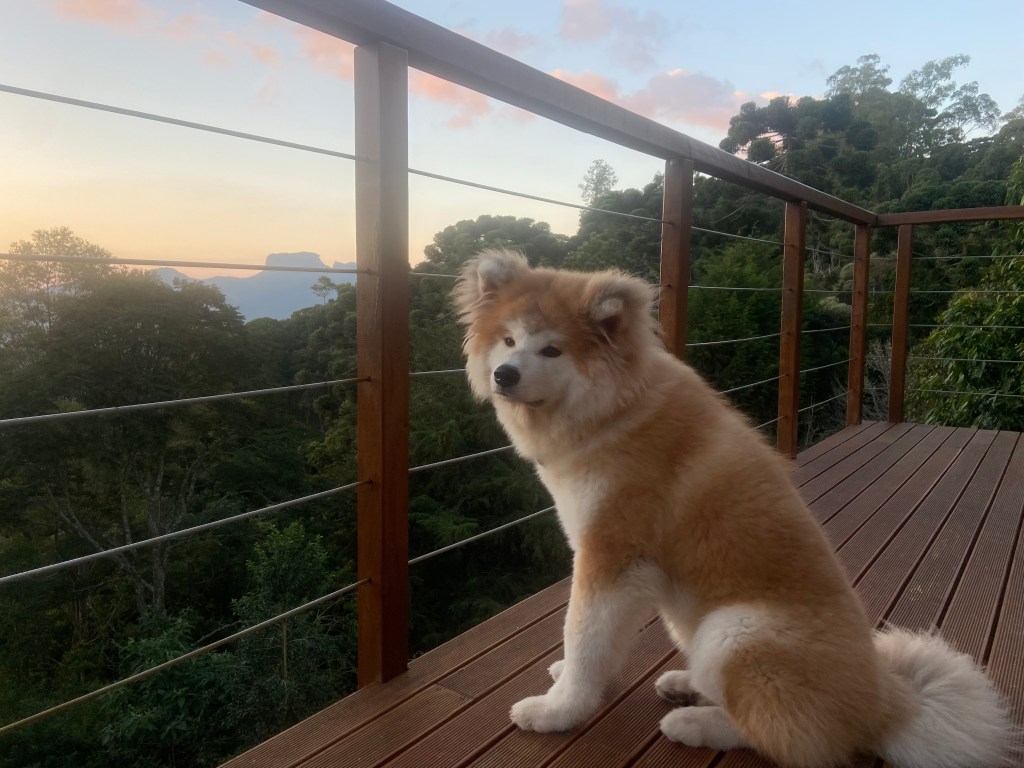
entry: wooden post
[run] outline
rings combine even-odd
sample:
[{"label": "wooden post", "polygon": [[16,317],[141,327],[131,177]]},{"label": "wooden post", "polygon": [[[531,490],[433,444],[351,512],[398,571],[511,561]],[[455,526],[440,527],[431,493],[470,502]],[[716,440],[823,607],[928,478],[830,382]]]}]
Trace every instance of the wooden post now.
[{"label": "wooden post", "polygon": [[693,161],[681,159],[668,159],[666,163],[664,182],[662,239],[661,244],[659,317],[666,347],[680,359],[684,359],[687,334],[687,308],[689,276],[691,259],[691,244],[693,201]]},{"label": "wooden post", "polygon": [[806,202],[787,202],[785,208],[784,250],[783,257],[783,280],[779,369],[780,376],[778,404],[777,445],[779,451],[790,457],[795,457],[798,443],[798,420],[800,377],[800,341],[802,326],[802,314],[807,208]]},{"label": "wooden post", "polygon": [[892,328],[892,348],[889,401],[889,421],[895,423],[902,422],[904,418],[905,381],[908,337],[909,300],[913,238],[913,224],[899,225],[898,234],[897,266],[894,296]]},{"label": "wooden post", "polygon": [[409,389],[408,346],[408,73],[406,52],[386,44],[359,46],[355,52],[355,114],[357,259],[357,362],[358,376],[369,379],[358,385],[357,426],[358,478],[368,482],[358,490],[358,579],[369,579],[358,591],[358,681],[360,686],[392,678],[406,669],[408,654],[408,405]]},{"label": "wooden post", "polygon": [[870,262],[871,226],[861,224],[856,226],[854,254],[854,264],[851,321],[849,346],[848,389],[846,422],[848,426],[861,424],[865,373],[869,270]]}]

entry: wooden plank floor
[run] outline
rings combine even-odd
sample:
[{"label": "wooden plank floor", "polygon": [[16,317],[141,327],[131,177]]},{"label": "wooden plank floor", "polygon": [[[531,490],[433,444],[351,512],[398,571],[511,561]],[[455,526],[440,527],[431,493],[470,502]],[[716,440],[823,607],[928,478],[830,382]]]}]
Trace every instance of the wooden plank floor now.
[{"label": "wooden plank floor", "polygon": [[[1024,546],[1019,546],[1024,508],[1024,439],[1017,433],[899,424],[869,423],[846,429],[799,455],[793,477],[827,532],[872,618],[915,629],[937,627],[954,646],[982,661],[1024,724]],[[507,714],[512,702],[547,689],[547,665],[561,657],[561,632],[569,586],[562,581],[411,663],[408,672],[387,684],[364,689],[227,763],[229,767],[338,768],[345,766],[474,767],[615,766],[694,768],[754,768],[771,765],[745,749],[722,755],[672,744],[658,734],[658,721],[671,707],[653,692],[653,681],[661,671],[684,664],[657,620],[645,626],[626,666],[611,685],[609,703],[584,726],[569,734],[541,736],[513,728]],[[871,758],[857,768],[877,765]]]}]

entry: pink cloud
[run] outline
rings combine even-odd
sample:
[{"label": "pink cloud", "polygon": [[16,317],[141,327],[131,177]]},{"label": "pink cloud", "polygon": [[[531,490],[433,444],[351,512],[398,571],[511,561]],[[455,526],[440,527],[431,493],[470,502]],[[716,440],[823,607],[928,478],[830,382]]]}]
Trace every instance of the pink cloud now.
[{"label": "pink cloud", "polygon": [[645,87],[623,99],[623,106],[655,119],[727,130],[730,118],[738,112],[739,107],[745,99],[745,95],[735,91],[731,84],[700,73],[692,73],[678,69],[668,72],[660,73],[651,78]]},{"label": "pink cloud", "polygon": [[533,35],[521,32],[511,27],[505,27],[500,29],[488,31],[483,40],[484,44],[510,56],[516,56],[538,44],[538,39]]},{"label": "pink cloud", "polygon": [[105,24],[123,31],[139,31],[142,25],[153,13],[151,8],[138,0],[59,0],[56,5],[58,15],[66,18]]},{"label": "pink cloud", "polygon": [[164,27],[164,33],[168,36],[182,40],[188,40],[194,36],[199,24],[199,19],[196,15],[190,14],[185,14],[174,19]]},{"label": "pink cloud", "polygon": [[492,112],[491,101],[484,95],[450,82],[416,70],[411,70],[409,84],[411,93],[422,96],[431,101],[454,107],[457,114],[446,123],[451,128],[464,128],[469,126],[478,118]]},{"label": "pink cloud", "polygon": [[307,27],[296,26],[294,32],[301,42],[304,54],[310,59],[317,70],[343,80],[352,80],[354,75],[353,53],[355,45]]},{"label": "pink cloud", "polygon": [[252,44],[250,49],[254,58],[260,62],[269,65],[277,65],[280,60],[278,52],[273,48],[269,46],[260,44]]},{"label": "pink cloud", "polygon": [[619,87],[615,82],[600,74],[588,71],[577,74],[569,73],[559,69],[550,73],[555,77],[609,101],[618,103],[620,101],[619,94]]},{"label": "pink cloud", "polygon": [[663,72],[651,77],[643,87],[631,93],[622,93],[618,84],[605,76],[594,72],[570,73],[560,70],[553,71],[552,75],[593,94],[650,118],[662,122],[706,127],[726,133],[730,118],[737,113],[741,104],[752,99],[747,94],[735,91],[729,83],[698,73],[691,73],[678,69],[668,72]]}]

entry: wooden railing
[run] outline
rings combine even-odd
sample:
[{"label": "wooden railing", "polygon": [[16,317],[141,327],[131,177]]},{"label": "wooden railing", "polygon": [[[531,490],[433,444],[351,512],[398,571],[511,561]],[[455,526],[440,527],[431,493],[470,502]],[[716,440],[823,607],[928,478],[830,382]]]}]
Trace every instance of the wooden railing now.
[{"label": "wooden railing", "polygon": [[661,250],[660,321],[669,349],[682,358],[686,350],[687,293],[693,214],[693,173],[701,172],[784,201],[785,213],[777,439],[780,452],[795,456],[798,435],[801,316],[807,217],[810,209],[848,222],[856,228],[846,419],[849,424],[860,423],[864,388],[870,248],[873,227],[900,227],[893,327],[892,382],[889,419],[902,420],[913,225],[1024,218],[1024,206],[878,215],[698,141],[541,72],[380,0],[246,0],[248,3],[357,45],[355,60],[358,344],[359,390],[358,394],[359,530],[359,612],[359,685],[390,679],[405,669],[408,653],[408,288],[408,66],[424,71],[576,129],[665,160],[665,186]]}]

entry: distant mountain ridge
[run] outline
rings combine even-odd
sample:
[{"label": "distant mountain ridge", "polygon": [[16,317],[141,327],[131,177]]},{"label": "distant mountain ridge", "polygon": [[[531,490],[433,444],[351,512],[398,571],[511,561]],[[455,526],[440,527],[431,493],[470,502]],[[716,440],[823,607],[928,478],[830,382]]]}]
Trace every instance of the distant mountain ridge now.
[{"label": "distant mountain ridge", "polygon": [[[173,268],[161,268],[151,271],[169,285],[178,279],[211,285],[220,289],[229,304],[236,306],[247,321],[262,317],[285,319],[298,310],[317,303],[321,300],[312,292],[312,285],[322,276],[314,272],[263,271],[249,277],[219,276],[200,279],[192,278]],[[279,266],[313,268],[330,267],[334,269],[354,269],[356,264],[335,262],[332,266],[325,264],[318,253],[307,252],[269,254],[263,263],[267,266]],[[354,283],[355,274],[324,273],[333,283]]]}]

